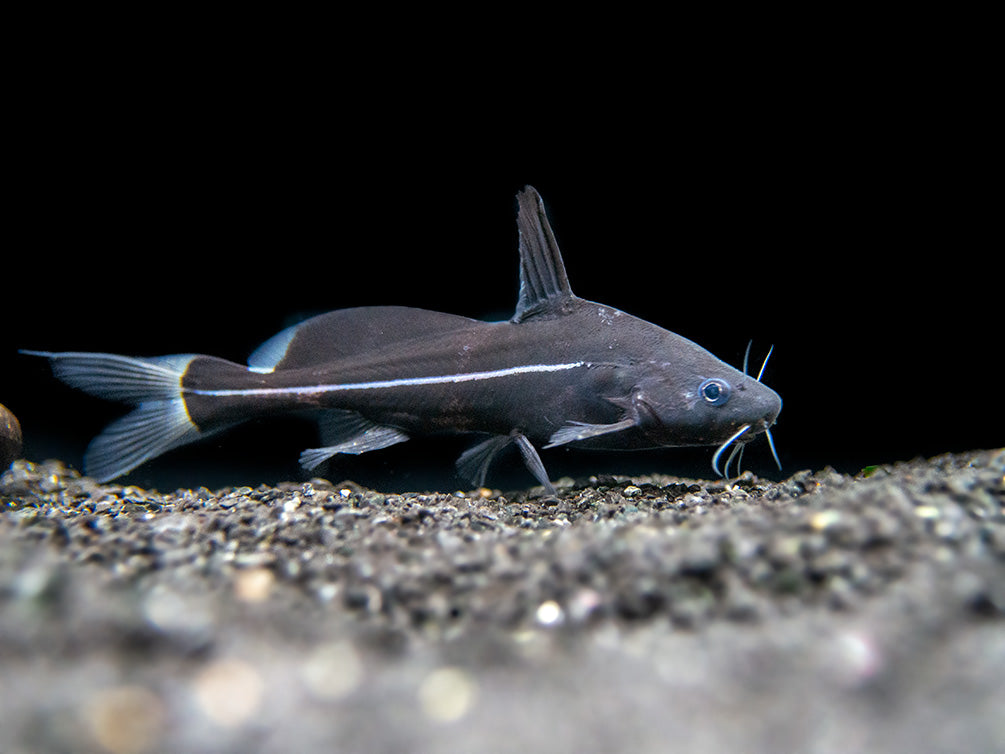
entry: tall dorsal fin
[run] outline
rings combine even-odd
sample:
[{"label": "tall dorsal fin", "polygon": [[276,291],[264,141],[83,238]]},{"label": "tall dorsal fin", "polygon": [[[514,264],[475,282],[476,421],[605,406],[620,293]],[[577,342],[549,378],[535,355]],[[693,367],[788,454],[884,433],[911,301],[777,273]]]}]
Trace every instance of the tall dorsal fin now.
[{"label": "tall dorsal fin", "polygon": [[527,186],[517,197],[519,206],[518,217],[520,264],[520,289],[517,309],[511,321],[519,322],[535,314],[543,312],[557,313],[562,305],[574,297],[570,287],[561,254],[548,220],[541,197],[533,187]]}]

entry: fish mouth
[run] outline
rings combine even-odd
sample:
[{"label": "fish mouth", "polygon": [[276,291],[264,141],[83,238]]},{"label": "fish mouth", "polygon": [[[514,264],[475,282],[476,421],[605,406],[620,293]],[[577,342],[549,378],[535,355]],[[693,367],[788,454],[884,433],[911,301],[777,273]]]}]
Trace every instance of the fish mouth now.
[{"label": "fish mouth", "polygon": [[[734,458],[737,459],[736,473],[739,477],[743,451],[747,443],[763,433],[767,441],[773,457],[778,468],[782,468],[770,431],[782,409],[782,401],[779,395],[760,382],[774,348],[772,344],[753,382],[758,386],[762,386],[767,392],[760,396],[761,408],[764,412],[761,418],[738,426],[734,431],[716,450],[712,459],[712,470],[720,477],[729,478],[729,468]],[[752,341],[748,343],[744,356],[742,372],[746,376]],[[723,471],[719,471],[719,462],[723,454],[731,445],[733,446],[727,458]]]},{"label": "fish mouth", "polygon": [[[763,433],[766,439],[778,469],[782,469],[776,450],[770,430],[776,418],[777,414],[769,421],[762,419],[755,428],[755,423],[746,423],[742,425],[719,446],[712,457],[712,467],[717,476],[729,479],[729,468],[734,459],[737,458],[736,475],[739,477],[743,451],[747,444]],[[731,445],[733,446],[727,458],[723,470],[719,471],[719,462],[723,454]]]}]

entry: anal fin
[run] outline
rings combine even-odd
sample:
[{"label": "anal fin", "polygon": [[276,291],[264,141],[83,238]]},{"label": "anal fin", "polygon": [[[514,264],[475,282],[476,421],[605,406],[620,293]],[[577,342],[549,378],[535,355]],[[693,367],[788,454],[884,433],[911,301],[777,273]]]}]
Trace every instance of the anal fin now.
[{"label": "anal fin", "polygon": [[356,455],[385,448],[409,439],[408,435],[396,428],[375,423],[352,411],[333,410],[325,412],[321,422],[322,439],[329,444],[324,447],[308,449],[300,454],[300,465],[310,471],[336,454],[351,454]]}]

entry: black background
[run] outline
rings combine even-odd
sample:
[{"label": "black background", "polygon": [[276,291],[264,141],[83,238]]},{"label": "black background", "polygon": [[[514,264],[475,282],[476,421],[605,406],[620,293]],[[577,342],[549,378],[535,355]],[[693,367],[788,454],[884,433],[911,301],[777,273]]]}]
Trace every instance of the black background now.
[{"label": "black background", "polygon": [[[868,464],[1002,445],[999,205],[994,204],[986,120],[976,108],[943,92],[922,97],[825,85],[813,94],[798,88],[768,97],[752,88],[739,99],[681,94],[653,106],[602,99],[567,114],[527,106],[525,91],[502,91],[471,109],[463,98],[384,100],[377,110],[357,92],[211,82],[193,90],[166,85],[166,78],[136,86],[91,87],[75,79],[18,111],[2,287],[4,300],[0,341],[0,399],[21,419],[28,459],[58,456],[78,466],[87,441],[123,409],[70,390],[52,378],[44,361],[17,355],[17,349],[94,350],[141,355],[200,352],[243,361],[259,342],[301,317],[348,305],[403,304],[489,319],[510,317],[517,295],[516,191],[532,183],[544,197],[575,292],[675,330],[738,367],[749,338],[757,365],[771,343],[776,347],[764,378],[785,400],[774,434],[785,473],[828,465],[851,473]],[[317,440],[312,426],[291,419],[255,422],[149,463],[127,478],[136,484],[170,487],[301,479],[296,455]],[[416,440],[363,458],[344,459],[328,475],[385,487],[460,486],[451,463],[467,442]],[[543,455],[552,477],[601,471],[710,474],[711,449],[635,454],[578,453],[562,449]],[[779,477],[763,442],[749,448],[744,466]],[[503,465],[495,482],[531,483],[516,464]]]}]

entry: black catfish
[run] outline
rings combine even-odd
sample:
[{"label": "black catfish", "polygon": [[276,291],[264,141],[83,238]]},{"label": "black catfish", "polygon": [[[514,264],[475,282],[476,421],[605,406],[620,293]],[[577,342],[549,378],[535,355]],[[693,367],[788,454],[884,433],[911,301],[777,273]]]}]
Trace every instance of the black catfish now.
[{"label": "black catfish", "polygon": [[707,445],[720,445],[712,464],[717,474],[720,454],[734,442],[733,454],[757,434],[764,433],[774,454],[770,431],[781,409],[781,398],[757,379],[731,367],[688,339],[613,308],[578,298],[571,291],[564,264],[539,195],[529,186],[518,195],[520,293],[515,315],[508,321],[486,322],[455,315],[405,307],[365,307],[340,310],[310,318],[273,336],[252,354],[247,366],[214,357],[194,354],[141,358],[99,353],[22,351],[50,359],[56,377],[91,394],[136,405],[134,411],[110,425],[88,446],[84,470],[101,481],[113,479],[166,451],[249,419],[280,412],[311,410],[319,412],[324,447],[303,451],[300,464],[310,469],[337,454],[360,454],[433,433],[480,433],[488,436],[458,458],[458,471],[480,487],[495,453],[511,442],[517,445],[529,470],[546,489],[553,490],[536,448],[567,445],[622,449]]}]

